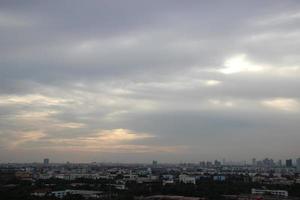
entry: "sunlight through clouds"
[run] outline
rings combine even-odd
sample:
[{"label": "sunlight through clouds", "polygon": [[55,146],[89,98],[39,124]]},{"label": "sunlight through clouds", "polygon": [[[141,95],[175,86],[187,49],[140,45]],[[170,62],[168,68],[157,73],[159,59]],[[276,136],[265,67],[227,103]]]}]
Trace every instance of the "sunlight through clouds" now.
[{"label": "sunlight through clouds", "polygon": [[54,105],[59,105],[68,103],[71,100],[67,100],[59,98],[55,98],[42,95],[38,94],[32,94],[28,95],[20,96],[15,95],[3,96],[5,95],[0,96],[0,105],[3,104],[37,104]]},{"label": "sunlight through clouds", "polygon": [[208,86],[216,86],[222,83],[220,82],[222,81],[214,80],[207,80],[206,82],[205,80],[205,85]]},{"label": "sunlight through clouds", "polygon": [[[0,17],[0,135],[0,158],[5,157],[4,161],[19,161],[12,150],[8,148],[8,143],[15,147],[25,160],[36,161],[39,155],[45,157],[44,152],[51,154],[54,160],[64,161],[64,156],[56,151],[65,152],[77,158],[77,154],[84,155],[77,161],[101,161],[102,156],[109,155],[107,161],[116,160],[121,152],[124,160],[139,160],[142,156],[143,160],[164,159],[160,152],[180,153],[192,149],[186,159],[200,159],[200,152],[207,152],[207,159],[216,159],[214,155],[227,157],[234,154],[233,159],[240,159],[250,154],[258,157],[263,154],[257,150],[259,146],[256,142],[248,149],[243,150],[249,143],[249,138],[261,137],[262,132],[267,136],[260,142],[267,143],[274,135],[282,135],[277,140],[283,144],[277,149],[285,156],[298,151],[300,102],[300,39],[299,18],[300,4],[296,1],[230,1],[196,1],[185,3],[178,1],[106,1],[89,1],[83,4],[66,2],[64,7],[51,0],[44,3],[35,3],[30,1],[22,4],[11,1],[1,2]],[[225,147],[242,148],[235,154]],[[265,146],[272,156],[276,155],[271,147]],[[142,155],[134,157],[134,152],[142,152]],[[101,156],[90,157],[90,151],[96,154]],[[234,142],[231,138],[236,138],[240,143]],[[169,160],[178,161],[176,157]],[[283,129],[286,135],[280,134]],[[215,12],[208,12],[213,8]]]},{"label": "sunlight through clouds", "polygon": [[219,70],[221,73],[226,74],[232,74],[244,72],[260,72],[264,70],[264,67],[259,65],[254,64],[249,61],[248,60],[246,55],[244,54],[240,54],[235,56],[234,56],[226,60],[224,64],[225,67]]},{"label": "sunlight through clouds", "polygon": [[73,129],[82,128],[86,126],[84,123],[74,123],[70,122],[68,123],[60,123],[56,124],[57,127],[64,128],[68,128]]},{"label": "sunlight through clouds", "polygon": [[26,132],[15,133],[17,134],[13,141],[11,143],[7,143],[9,144],[9,148],[13,149],[18,148],[27,142],[38,141],[42,138],[46,136],[46,134],[44,132],[40,131],[24,131]]},{"label": "sunlight through clouds", "polygon": [[277,99],[266,100],[262,102],[263,105],[268,107],[280,110],[292,112],[296,112],[299,111],[300,107],[300,102],[294,99],[286,98],[275,98]]},{"label": "sunlight through clouds", "polygon": [[[44,133],[40,131],[35,131],[25,132],[17,134],[14,140],[10,142],[8,141],[10,149],[33,149],[37,148],[44,149],[67,150],[75,151],[88,152],[97,152],[124,153],[133,152],[138,153],[161,152],[166,152],[173,153],[183,151],[188,147],[181,145],[154,145],[136,144],[132,144],[132,142],[140,140],[145,140],[157,137],[150,134],[143,133],[139,133],[125,129],[113,129],[111,130],[102,130],[98,133],[92,134],[86,136],[82,136],[74,138],[57,138],[55,139],[48,136]],[[31,146],[33,144],[37,147]]]}]

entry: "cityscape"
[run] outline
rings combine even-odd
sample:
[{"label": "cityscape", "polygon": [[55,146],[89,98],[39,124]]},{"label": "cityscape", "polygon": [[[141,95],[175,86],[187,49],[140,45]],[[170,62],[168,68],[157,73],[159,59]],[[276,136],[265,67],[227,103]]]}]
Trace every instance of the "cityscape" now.
[{"label": "cityscape", "polygon": [[[279,159],[276,163],[271,159],[267,158],[260,160],[252,159],[252,163],[237,164],[229,163],[225,161],[201,161],[198,163],[187,163],[171,164],[161,163],[154,159],[151,163],[145,164],[99,163],[95,162],[89,163],[51,163],[49,158],[45,158],[41,163],[1,163],[0,168],[1,192],[6,199],[101,199],[147,199],[151,200],[160,199],[196,200],[203,199],[258,199],[262,198],[267,199],[300,199],[300,158],[294,160],[288,159],[283,162]],[[26,193],[22,192],[22,187],[26,187]]]},{"label": "cityscape", "polygon": [[0,200],[300,200],[300,0],[0,0]]}]

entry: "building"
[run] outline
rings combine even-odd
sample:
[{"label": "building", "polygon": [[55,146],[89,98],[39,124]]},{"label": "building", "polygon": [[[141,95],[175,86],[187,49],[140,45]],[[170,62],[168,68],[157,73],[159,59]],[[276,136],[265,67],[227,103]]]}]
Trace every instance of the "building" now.
[{"label": "building", "polygon": [[300,158],[297,158],[296,163],[296,168],[297,172],[300,172]]},{"label": "building", "polygon": [[225,165],[226,165],[226,159],[224,157],[222,160],[222,164]]},{"label": "building", "polygon": [[215,175],[214,177],[213,175],[213,180],[216,181],[225,181],[226,179],[227,178],[223,175]]},{"label": "building", "polygon": [[266,167],[273,167],[275,165],[273,159],[266,158],[261,162],[263,162],[263,166]]},{"label": "building", "polygon": [[217,160],[216,161],[215,159],[214,164],[216,167],[220,167],[221,166],[221,162]]},{"label": "building", "polygon": [[190,197],[180,196],[164,195],[153,195],[155,196],[141,197],[135,198],[138,200],[203,200],[206,198],[194,197]]},{"label": "building", "polygon": [[170,184],[174,184],[174,180],[162,180],[162,185],[164,186]]},{"label": "building", "polygon": [[51,192],[52,195],[56,197],[61,199],[65,197],[67,195],[79,195],[86,199],[91,198],[99,198],[102,194],[104,192],[98,191],[82,190],[65,190],[61,191],[55,191]]},{"label": "building", "polygon": [[272,195],[277,196],[288,197],[288,191],[282,190],[274,190],[258,189],[254,189],[254,187],[251,191],[252,194],[259,195]]},{"label": "building", "polygon": [[293,166],[292,161],[292,159],[287,159],[286,162],[286,167],[292,167]]},{"label": "building", "polygon": [[277,166],[278,165],[280,167],[282,167],[282,160],[278,160]]},{"label": "building", "polygon": [[199,166],[204,168],[205,166],[206,168],[206,162],[204,161],[200,161],[199,164]]},{"label": "building", "polygon": [[253,158],[252,161],[252,165],[255,166],[256,166],[256,158]]},{"label": "building", "polygon": [[206,167],[213,167],[213,163],[209,161],[206,162]]},{"label": "building", "polygon": [[45,165],[48,165],[50,162],[49,158],[45,158],[43,161],[44,166]]},{"label": "building", "polygon": [[19,171],[15,172],[15,177],[19,180],[23,180],[32,181],[33,179],[33,174],[29,172],[22,171]]},{"label": "building", "polygon": [[50,188],[44,188],[42,189],[38,189],[34,190],[31,194],[31,196],[43,197],[47,195],[51,190]]},{"label": "building", "polygon": [[152,163],[152,165],[156,167],[158,165],[158,161],[157,160],[153,160]]},{"label": "building", "polygon": [[179,174],[179,182],[186,184],[196,184],[196,178],[194,177],[189,176],[185,174],[181,174],[180,176]]}]

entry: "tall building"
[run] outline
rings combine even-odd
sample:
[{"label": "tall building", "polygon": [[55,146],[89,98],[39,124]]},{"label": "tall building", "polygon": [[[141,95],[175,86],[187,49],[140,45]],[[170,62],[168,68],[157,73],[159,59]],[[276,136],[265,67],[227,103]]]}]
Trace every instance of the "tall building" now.
[{"label": "tall building", "polygon": [[206,162],[206,167],[212,167],[213,165],[213,163],[209,161]]},{"label": "tall building", "polygon": [[286,167],[292,167],[293,166],[292,161],[292,159],[287,159],[286,162]]},{"label": "tall building", "polygon": [[157,160],[153,160],[152,163],[153,166],[157,166],[158,165],[158,161]]},{"label": "tall building", "polygon": [[252,161],[252,165],[255,166],[256,166],[257,162],[256,164],[256,158],[253,158]]},{"label": "tall building", "polygon": [[224,157],[222,161],[223,165],[226,165],[226,159]]},{"label": "tall building", "polygon": [[44,165],[48,165],[50,162],[49,158],[45,158],[43,162]]},{"label": "tall building", "polygon": [[217,167],[221,166],[221,162],[217,160],[215,160],[214,163],[215,166]]},{"label": "tall building", "polygon": [[300,172],[300,158],[297,158],[296,162],[296,166],[297,172]]},{"label": "tall building", "polygon": [[206,168],[206,164],[205,161],[200,161],[199,164],[199,166],[204,168],[205,166]]},{"label": "tall building", "polygon": [[265,158],[263,161],[263,165],[266,167],[273,167],[275,164],[273,159]]},{"label": "tall building", "polygon": [[280,167],[282,167],[282,160],[278,160],[277,166],[278,165]]}]

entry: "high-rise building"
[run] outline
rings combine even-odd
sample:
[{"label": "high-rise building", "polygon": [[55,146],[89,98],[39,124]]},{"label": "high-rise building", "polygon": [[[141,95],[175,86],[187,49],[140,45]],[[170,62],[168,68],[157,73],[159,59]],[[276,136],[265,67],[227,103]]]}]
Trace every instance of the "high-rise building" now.
[{"label": "high-rise building", "polygon": [[223,165],[226,165],[226,159],[224,157],[222,161]]},{"label": "high-rise building", "polygon": [[158,161],[157,160],[153,160],[152,163],[153,166],[157,166],[158,165]]},{"label": "high-rise building", "polygon": [[296,168],[297,172],[300,172],[300,158],[297,158],[296,163]]},{"label": "high-rise building", "polygon": [[213,163],[209,161],[206,162],[206,167],[212,167],[213,165]]},{"label": "high-rise building", "polygon": [[282,160],[278,160],[277,166],[278,165],[280,167],[282,167]]},{"label": "high-rise building", "polygon": [[221,166],[221,162],[217,160],[215,160],[214,163],[215,166],[217,167]]},{"label": "high-rise building", "polygon": [[292,161],[292,159],[287,159],[286,162],[286,167],[292,167],[293,166]]},{"label": "high-rise building", "polygon": [[43,162],[44,165],[48,165],[50,162],[49,158],[45,158]]},{"label": "high-rise building", "polygon": [[204,161],[200,161],[199,164],[199,166],[204,168],[205,166],[206,168],[206,162]]},{"label": "high-rise building", "polygon": [[273,159],[265,158],[263,161],[263,165],[266,167],[273,167],[275,164]]},{"label": "high-rise building", "polygon": [[257,162],[256,164],[256,158],[253,158],[252,161],[252,165],[255,166],[256,166]]}]

